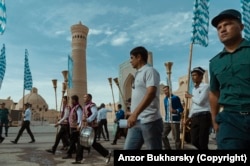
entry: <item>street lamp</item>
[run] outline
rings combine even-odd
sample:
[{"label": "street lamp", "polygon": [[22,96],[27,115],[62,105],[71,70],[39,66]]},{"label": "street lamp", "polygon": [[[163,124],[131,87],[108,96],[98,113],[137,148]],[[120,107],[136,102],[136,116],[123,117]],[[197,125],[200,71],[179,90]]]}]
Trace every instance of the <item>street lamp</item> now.
[{"label": "street lamp", "polygon": [[53,79],[52,81],[55,93],[55,98],[56,108],[56,112],[57,110],[57,95],[56,91],[57,87],[57,79]]}]

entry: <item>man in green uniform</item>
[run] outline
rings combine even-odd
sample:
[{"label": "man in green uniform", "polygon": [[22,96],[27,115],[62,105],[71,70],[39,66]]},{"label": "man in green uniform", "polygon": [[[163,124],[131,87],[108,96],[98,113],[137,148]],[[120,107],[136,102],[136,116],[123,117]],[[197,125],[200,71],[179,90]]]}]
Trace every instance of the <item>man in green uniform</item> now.
[{"label": "man in green uniform", "polygon": [[5,109],[5,103],[2,103],[0,108],[0,144],[4,139],[4,137],[2,137],[2,129],[4,125],[5,129],[5,135],[7,138],[8,134],[8,124],[9,120],[8,119],[9,115],[9,111],[6,107]]},{"label": "man in green uniform", "polygon": [[[211,108],[213,126],[217,134],[217,141],[218,149],[250,149],[250,42],[244,39],[241,34],[244,27],[241,21],[241,15],[239,11],[233,9],[229,9],[222,12],[212,19],[212,24],[217,30],[218,36],[220,40],[224,45],[224,49],[212,59],[210,61],[210,92],[209,96]],[[221,106],[223,107],[222,112],[219,112]]]}]

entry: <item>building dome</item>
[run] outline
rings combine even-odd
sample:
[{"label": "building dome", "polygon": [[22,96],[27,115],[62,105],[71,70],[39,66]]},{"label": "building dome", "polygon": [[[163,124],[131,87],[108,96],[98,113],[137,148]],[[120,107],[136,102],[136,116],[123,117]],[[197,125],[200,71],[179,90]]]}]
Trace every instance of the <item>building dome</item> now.
[{"label": "building dome", "polygon": [[48,109],[48,105],[42,96],[38,94],[38,89],[34,87],[35,88],[32,88],[31,92],[23,97],[23,98],[19,100],[18,104],[16,105],[16,109],[19,110],[23,110],[23,103],[27,103],[27,102],[31,104],[31,109],[34,111],[40,111],[44,110],[47,111]]}]

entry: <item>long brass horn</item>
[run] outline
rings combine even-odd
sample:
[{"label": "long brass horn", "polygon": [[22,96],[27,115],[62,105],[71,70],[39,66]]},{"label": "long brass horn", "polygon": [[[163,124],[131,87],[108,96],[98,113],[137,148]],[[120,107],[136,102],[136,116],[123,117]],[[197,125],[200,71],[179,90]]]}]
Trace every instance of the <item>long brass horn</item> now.
[{"label": "long brass horn", "polygon": [[112,78],[108,78],[109,83],[111,88],[113,101],[114,113],[115,111],[115,102],[113,90],[112,83]]},{"label": "long brass horn", "polygon": [[167,83],[169,87],[169,99],[170,97],[169,104],[169,109],[168,113],[169,111],[169,116],[172,123],[172,111],[171,113],[172,107],[172,102],[171,98],[172,92],[172,85],[171,78],[172,70],[173,62],[166,62],[165,64],[167,76],[168,76],[167,79]]},{"label": "long brass horn", "polygon": [[118,78],[117,77],[113,79],[117,86],[119,90],[121,97],[123,101],[124,105],[126,105],[126,101],[121,90]]}]

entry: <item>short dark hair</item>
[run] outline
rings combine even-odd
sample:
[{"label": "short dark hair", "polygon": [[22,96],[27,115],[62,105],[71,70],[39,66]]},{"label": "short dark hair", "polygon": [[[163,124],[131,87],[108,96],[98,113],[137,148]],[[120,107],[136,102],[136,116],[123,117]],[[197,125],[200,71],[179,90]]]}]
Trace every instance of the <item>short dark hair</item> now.
[{"label": "short dark hair", "polygon": [[91,94],[87,94],[87,95],[90,99],[91,101],[92,99],[92,95]]},{"label": "short dark hair", "polygon": [[141,55],[142,60],[147,63],[148,56],[148,52],[147,49],[142,46],[139,46],[134,48],[130,51],[130,55],[132,55],[136,57],[139,55]]},{"label": "short dark hair", "polygon": [[71,99],[77,102],[79,102],[79,97],[77,95],[73,95],[72,97],[71,95]]},{"label": "short dark hair", "polygon": [[118,104],[118,109],[121,109],[122,107],[122,105],[120,104]]},{"label": "short dark hair", "polygon": [[100,108],[105,108],[105,104],[103,102],[100,106]]}]

